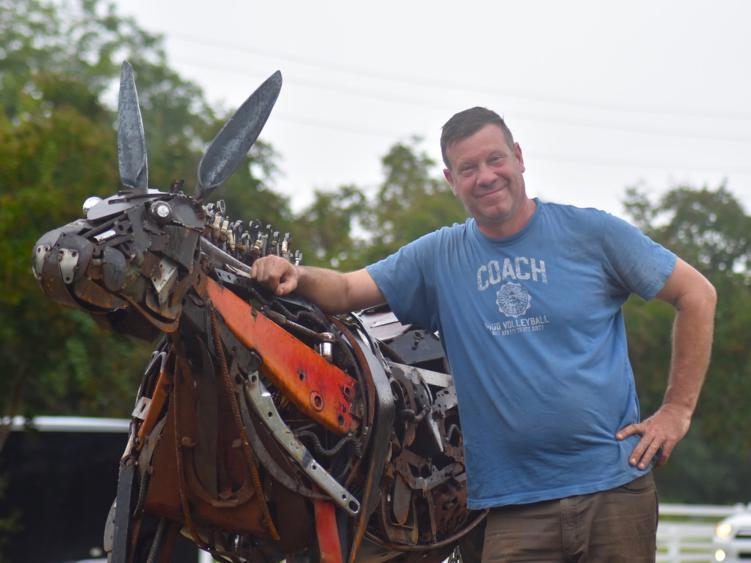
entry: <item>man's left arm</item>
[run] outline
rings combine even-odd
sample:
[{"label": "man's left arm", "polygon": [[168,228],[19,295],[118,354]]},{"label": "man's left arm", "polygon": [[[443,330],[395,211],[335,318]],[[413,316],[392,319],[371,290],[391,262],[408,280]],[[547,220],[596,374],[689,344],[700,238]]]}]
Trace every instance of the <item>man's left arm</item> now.
[{"label": "man's left arm", "polygon": [[656,464],[661,465],[667,461],[676,445],[687,433],[709,363],[713,335],[714,315],[717,297],[714,287],[703,275],[679,257],[673,271],[656,297],[674,306],[676,313],[673,329],[671,364],[667,387],[662,406],[652,416],[637,424],[632,424],[620,430],[616,436],[620,440],[637,433],[641,438],[630,457],[630,463],[644,470],[660,449],[662,453]]}]

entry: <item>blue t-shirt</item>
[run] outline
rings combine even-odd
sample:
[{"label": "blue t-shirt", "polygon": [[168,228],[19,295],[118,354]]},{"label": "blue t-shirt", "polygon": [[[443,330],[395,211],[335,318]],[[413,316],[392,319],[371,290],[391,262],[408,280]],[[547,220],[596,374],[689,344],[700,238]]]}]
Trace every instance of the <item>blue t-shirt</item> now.
[{"label": "blue t-shirt", "polygon": [[535,502],[606,490],[628,482],[645,473],[628,464],[628,457],[638,441],[638,435],[620,442],[615,439],[617,430],[640,419],[621,306],[632,292],[648,300],[658,293],[674,268],[676,256],[629,224],[605,212],[537,201],[536,211],[524,229],[509,238],[491,239],[480,232],[474,219],[425,235],[367,269],[401,322],[440,331],[454,377],[463,431],[471,509]]}]

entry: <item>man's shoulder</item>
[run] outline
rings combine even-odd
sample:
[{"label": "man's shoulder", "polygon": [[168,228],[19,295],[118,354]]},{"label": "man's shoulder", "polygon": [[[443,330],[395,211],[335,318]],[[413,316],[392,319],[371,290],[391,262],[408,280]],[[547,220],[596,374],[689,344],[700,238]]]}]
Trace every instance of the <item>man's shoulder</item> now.
[{"label": "man's shoulder", "polygon": [[592,207],[583,207],[571,204],[544,201],[546,202],[540,202],[544,213],[561,218],[562,220],[583,221],[601,221],[614,216],[603,210]]},{"label": "man's shoulder", "polygon": [[475,220],[471,217],[467,217],[463,222],[444,226],[436,230],[435,232],[446,234],[451,236],[462,235],[471,230],[473,224]]},{"label": "man's shoulder", "polygon": [[428,263],[436,256],[443,255],[462,244],[471,235],[472,227],[472,219],[467,219],[465,222],[444,226],[424,234],[404,245],[388,256],[368,266],[369,271],[374,271],[389,263],[399,262],[403,265],[407,264]]},{"label": "man's shoulder", "polygon": [[584,207],[568,204],[545,202],[542,205],[543,215],[547,218],[546,222],[552,228],[578,237],[591,238],[598,238],[611,233],[617,233],[633,227],[626,221],[607,211],[592,207]]},{"label": "man's shoulder", "polygon": [[462,223],[455,223],[451,225],[447,225],[425,234],[416,239],[412,244],[418,243],[427,244],[439,244],[463,238],[471,233],[473,219],[469,218]]}]

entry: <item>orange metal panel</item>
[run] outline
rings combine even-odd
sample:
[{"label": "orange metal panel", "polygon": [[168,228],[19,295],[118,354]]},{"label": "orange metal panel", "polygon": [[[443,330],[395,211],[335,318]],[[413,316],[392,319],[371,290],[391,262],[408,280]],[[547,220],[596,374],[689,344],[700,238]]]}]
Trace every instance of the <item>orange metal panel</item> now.
[{"label": "orange metal panel", "polygon": [[336,521],[335,508],[333,502],[326,500],[317,499],[313,500],[314,506],[317,538],[319,547],[321,563],[342,563],[343,560],[341,550]]},{"label": "orange metal panel", "polygon": [[141,443],[152,430],[167,399],[168,394],[166,389],[167,383],[167,374],[161,369],[156,384],[150,403],[148,412],[138,431],[138,437]]},{"label": "orange metal panel", "polygon": [[242,343],[257,352],[263,360],[262,371],[287,398],[302,412],[330,430],[339,434],[344,434],[359,427],[359,421],[351,416],[351,404],[356,392],[357,381],[329,362],[231,291],[224,288],[212,279],[208,279],[207,288],[209,297],[229,328]]}]

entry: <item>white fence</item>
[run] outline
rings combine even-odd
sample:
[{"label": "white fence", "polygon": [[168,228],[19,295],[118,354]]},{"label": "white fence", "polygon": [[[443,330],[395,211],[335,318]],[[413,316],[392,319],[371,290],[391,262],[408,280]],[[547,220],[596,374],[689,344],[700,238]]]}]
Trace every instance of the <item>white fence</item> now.
[{"label": "white fence", "polygon": [[715,561],[713,555],[715,549],[712,544],[712,540],[715,524],[725,517],[743,511],[746,507],[741,504],[730,506],[724,506],[665,504],[660,504],[660,518],[657,534],[657,563],[711,563]]}]

